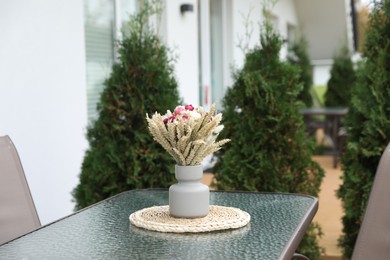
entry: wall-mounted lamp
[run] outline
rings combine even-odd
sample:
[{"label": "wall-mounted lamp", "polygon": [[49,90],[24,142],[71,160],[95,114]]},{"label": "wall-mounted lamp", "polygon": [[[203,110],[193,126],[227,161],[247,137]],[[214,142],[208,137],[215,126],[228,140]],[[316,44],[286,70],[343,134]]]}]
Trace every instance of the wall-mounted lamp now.
[{"label": "wall-mounted lamp", "polygon": [[182,15],[186,12],[193,12],[193,4],[183,4],[181,5],[180,6],[180,11]]}]

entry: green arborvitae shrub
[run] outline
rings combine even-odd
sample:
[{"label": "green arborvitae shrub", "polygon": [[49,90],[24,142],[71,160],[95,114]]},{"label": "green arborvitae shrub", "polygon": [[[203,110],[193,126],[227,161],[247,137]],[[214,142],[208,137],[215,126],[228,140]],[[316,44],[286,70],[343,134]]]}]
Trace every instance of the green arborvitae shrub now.
[{"label": "green arborvitae shrub", "polygon": [[330,74],[330,78],[327,84],[327,91],[325,95],[325,107],[347,107],[350,101],[351,97],[351,90],[354,85],[356,80],[356,76],[355,72],[348,48],[344,47],[339,54],[336,55],[333,60],[333,63]]},{"label": "green arborvitae shrub", "polygon": [[88,129],[87,137],[90,146],[85,155],[81,171],[80,182],[73,192],[76,203],[76,208],[79,209],[126,190],[140,188],[162,187],[167,188],[174,182],[174,162],[170,155],[156,142],[152,138],[147,128],[146,113],[152,114],[156,111],[164,111],[168,108],[176,107],[179,102],[177,83],[173,76],[173,68],[166,47],[162,44],[157,36],[151,32],[146,23],[154,8],[144,2],[142,12],[131,18],[129,36],[119,43],[119,62],[113,66],[111,75],[105,82],[105,88],[102,93],[98,107],[99,117]]},{"label": "green arborvitae shrub", "polygon": [[341,200],[345,213],[342,219],[343,225],[343,234],[339,241],[344,257],[350,259],[366,207],[372,184],[380,158],[390,140],[390,1],[386,0],[376,3],[370,15],[363,57],[363,62],[357,72],[358,76],[356,86],[352,91],[352,100],[349,107],[349,112],[346,118],[346,124],[347,134],[345,151],[341,159],[343,167],[343,183],[338,191],[338,195]]},{"label": "green arborvitae shrub", "polygon": [[[223,109],[225,130],[220,134],[225,138],[231,138],[231,142],[215,156],[218,160],[213,170],[215,177],[215,185],[218,189],[229,190],[240,190],[269,192],[288,192],[308,194],[318,196],[320,186],[324,173],[318,164],[312,160],[311,156],[315,145],[306,137],[302,115],[298,112],[302,104],[297,98],[302,88],[300,81],[299,68],[287,62],[282,62],[279,58],[279,53],[281,46],[281,39],[267,26],[265,31],[260,35],[261,47],[257,47],[247,53],[245,59],[244,67],[234,74],[234,84],[227,92],[223,100]],[[321,250],[316,239],[320,232],[319,226],[315,224],[310,226],[309,231],[300,246],[300,251],[312,259],[320,259]]]},{"label": "green arborvitae shrub", "polygon": [[306,107],[311,107],[313,104],[313,100],[310,91],[313,83],[312,74],[312,69],[309,56],[307,52],[307,43],[306,39],[302,36],[298,40],[294,42],[290,48],[288,57],[288,61],[293,64],[297,64],[300,69],[300,76],[299,80],[303,83],[303,87],[302,91],[298,95],[298,99],[304,103]]}]

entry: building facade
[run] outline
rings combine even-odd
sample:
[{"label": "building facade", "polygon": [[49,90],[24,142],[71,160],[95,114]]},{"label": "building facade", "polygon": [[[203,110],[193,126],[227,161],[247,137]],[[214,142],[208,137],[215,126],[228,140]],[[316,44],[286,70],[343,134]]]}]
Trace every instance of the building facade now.
[{"label": "building facade", "polygon": [[[2,0],[0,4],[0,135],[9,135],[18,149],[36,206],[42,223],[45,224],[72,212],[73,206],[71,192],[77,184],[84,153],[88,146],[85,136],[88,123],[96,117],[95,107],[102,87],[103,80],[109,76],[111,67],[116,58],[115,41],[122,38],[121,28],[125,29],[129,14],[134,14],[143,2],[136,0],[15,0]],[[243,64],[245,51],[258,44],[263,17],[264,2],[269,10],[273,26],[285,41],[280,55],[283,60],[288,53],[288,45],[298,32],[303,33],[309,43],[309,53],[315,66],[331,59],[335,51],[345,43],[353,50],[353,36],[351,12],[351,2],[347,0],[290,0],[268,1],[244,0],[165,0],[161,20],[153,16],[150,21],[163,41],[170,47],[172,55],[176,56],[175,71],[181,97],[188,104],[208,106],[213,102],[221,100],[227,88],[232,85],[231,68],[240,68]],[[325,76],[329,69],[322,68]]]}]

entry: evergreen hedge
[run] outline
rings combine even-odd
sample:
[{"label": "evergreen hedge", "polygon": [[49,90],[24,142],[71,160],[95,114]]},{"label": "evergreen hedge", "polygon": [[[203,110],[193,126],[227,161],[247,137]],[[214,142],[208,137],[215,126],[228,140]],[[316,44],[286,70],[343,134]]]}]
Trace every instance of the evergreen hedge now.
[{"label": "evergreen hedge", "polygon": [[330,74],[330,78],[327,84],[327,91],[325,95],[325,107],[348,107],[351,97],[351,90],[355,84],[356,78],[355,71],[351,59],[349,51],[346,46],[334,57],[333,62]]},{"label": "evergreen hedge", "polygon": [[338,191],[345,213],[342,219],[343,225],[343,234],[339,241],[343,251],[343,256],[347,259],[351,257],[366,207],[368,198],[379,161],[386,146],[390,141],[390,1],[378,1],[374,4],[369,19],[369,25],[367,30],[365,46],[363,54],[363,62],[358,71],[358,77],[356,86],[352,92],[352,101],[349,107],[349,112],[346,118],[347,135],[345,151],[341,159],[343,167],[343,183]]},{"label": "evergreen hedge", "polygon": [[152,138],[148,130],[145,117],[146,113],[152,114],[156,111],[164,111],[168,108],[176,107],[179,102],[177,83],[173,76],[172,62],[168,56],[168,50],[152,32],[147,25],[148,17],[156,12],[156,8],[144,2],[143,7],[139,14],[131,18],[130,31],[126,34],[129,36],[119,43],[119,61],[113,66],[111,75],[105,82],[105,88],[102,93],[98,107],[99,117],[88,129],[87,138],[89,142],[89,148],[86,152],[82,166],[79,183],[73,192],[77,210],[116,194],[129,189],[160,187],[168,188],[170,184],[174,183],[174,162],[170,155],[156,142]]},{"label": "evergreen hedge", "polygon": [[[242,69],[234,73],[234,84],[227,92],[223,100],[224,130],[221,134],[225,138],[231,138],[231,142],[215,156],[218,160],[213,170],[215,177],[215,185],[218,189],[233,190],[261,191],[302,193],[318,196],[319,189],[324,173],[318,164],[310,158],[314,149],[314,143],[306,136],[304,122],[299,110],[302,104],[297,98],[302,89],[302,85],[299,80],[299,68],[287,62],[280,61],[279,54],[282,42],[278,35],[272,33],[272,29],[267,24],[265,31],[260,34],[261,47],[257,47],[247,53],[244,65]],[[313,259],[320,259],[321,250],[316,239],[321,232],[317,224],[312,224],[300,247],[299,251]]]},{"label": "evergreen hedge", "polygon": [[310,63],[310,59],[307,50],[307,41],[302,35],[298,40],[294,42],[290,48],[288,57],[288,61],[293,64],[299,66],[300,70],[300,77],[299,81],[303,83],[303,87],[302,91],[298,95],[298,99],[304,103],[306,107],[311,107],[313,104],[313,99],[310,92],[313,83],[312,74],[312,68]]}]

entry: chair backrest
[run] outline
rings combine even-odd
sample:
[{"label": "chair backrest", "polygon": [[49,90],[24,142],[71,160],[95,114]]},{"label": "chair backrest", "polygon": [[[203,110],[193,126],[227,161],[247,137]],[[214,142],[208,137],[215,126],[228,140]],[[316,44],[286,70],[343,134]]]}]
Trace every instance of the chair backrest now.
[{"label": "chair backrest", "polygon": [[373,185],[371,191],[363,221],[360,229],[353,253],[352,260],[362,259],[371,259],[380,260],[389,259],[390,255],[390,176],[390,142],[384,152],[380,160]]},{"label": "chair backrest", "polygon": [[33,201],[24,173],[19,157],[14,145],[8,136],[0,137],[0,245],[17,237],[33,230],[41,226]]}]

